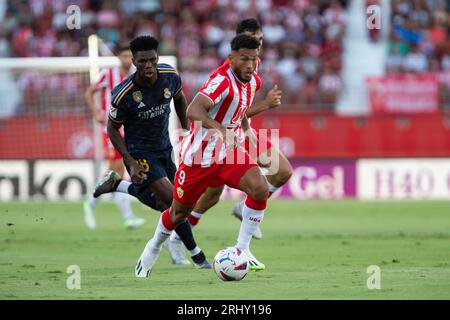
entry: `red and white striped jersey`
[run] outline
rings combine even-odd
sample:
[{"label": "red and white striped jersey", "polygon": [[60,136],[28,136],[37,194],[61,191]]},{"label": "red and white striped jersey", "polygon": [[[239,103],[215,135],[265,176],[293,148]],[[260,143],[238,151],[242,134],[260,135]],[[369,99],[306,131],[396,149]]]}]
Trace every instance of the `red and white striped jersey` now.
[{"label": "red and white striped jersey", "polygon": [[105,119],[107,120],[111,103],[111,93],[112,89],[118,85],[134,72],[136,67],[132,66],[127,74],[125,74],[120,66],[114,66],[114,67],[103,69],[100,73],[98,80],[94,84],[96,90],[100,90],[101,98],[101,106],[103,111],[105,115]]},{"label": "red and white striped jersey", "polygon": [[[240,128],[242,119],[253,100],[256,91],[260,89],[261,85],[261,80],[255,71],[249,83],[244,83],[239,80],[232,70],[229,63],[225,62],[224,64],[213,72],[207,81],[200,90],[198,94],[203,94],[213,102],[213,106],[208,111],[209,117],[215,120],[225,127],[232,128],[237,132]],[[185,165],[190,166],[199,164],[203,167],[210,167],[213,163],[222,161],[226,156],[226,149],[218,133],[204,128],[196,123],[191,123],[191,129],[189,135],[184,138],[180,154],[181,160]]]}]

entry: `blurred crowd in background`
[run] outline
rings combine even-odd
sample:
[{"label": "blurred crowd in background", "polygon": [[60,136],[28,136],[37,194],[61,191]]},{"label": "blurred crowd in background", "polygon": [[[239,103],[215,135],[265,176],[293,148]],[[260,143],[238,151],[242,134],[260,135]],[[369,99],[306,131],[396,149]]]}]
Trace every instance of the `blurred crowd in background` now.
[{"label": "blurred crowd in background", "polygon": [[[344,84],[341,74],[343,63],[343,41],[349,21],[347,10],[350,1],[345,0],[132,0],[21,0],[12,1],[0,0],[0,57],[39,57],[88,56],[87,37],[95,32],[103,40],[102,55],[110,55],[117,46],[127,43],[136,36],[147,34],[153,35],[160,40],[160,55],[176,55],[186,95],[190,101],[209,75],[226,58],[230,50],[229,43],[234,36],[237,23],[244,18],[257,18],[263,27],[264,41],[260,71],[263,81],[263,95],[276,83],[283,91],[283,102],[285,106],[309,111],[333,111]],[[448,33],[450,24],[450,0],[391,0],[390,30],[387,42],[386,74],[435,72],[439,72],[441,79],[441,100],[450,101],[450,38]],[[68,30],[66,24],[67,17],[66,8],[71,5],[77,5],[81,10],[81,29]],[[370,39],[378,43],[381,34],[379,30],[368,30]],[[365,5],[380,5],[380,0],[365,0]],[[66,86],[67,91],[76,96],[76,89]],[[35,82],[28,79],[26,83]]]},{"label": "blurred crowd in background", "polygon": [[428,72],[436,72],[439,76],[439,81],[440,85],[439,96],[440,104],[442,108],[448,108],[450,99],[450,40],[449,36],[450,20],[450,0],[391,0],[391,30],[388,43],[388,55],[386,61],[386,70],[387,74],[412,73],[420,74]]},{"label": "blurred crowd in background", "polygon": [[422,73],[428,71],[450,71],[450,39],[448,36],[448,32],[450,24],[450,17],[449,13],[450,5],[450,1],[446,0],[391,0],[391,29],[388,47],[388,57],[386,63],[386,68],[388,73],[411,72]]},{"label": "blurred crowd in background", "polygon": [[[213,70],[222,63],[229,53],[229,42],[234,37],[236,24],[244,18],[257,18],[263,27],[264,44],[261,58],[263,62],[260,71],[266,92],[276,83],[283,89],[283,102],[294,107],[332,110],[342,83],[340,73],[342,66],[342,41],[346,28],[346,0],[203,0],[120,0],[32,0],[28,1],[8,1],[0,30],[0,56],[25,57],[70,56],[88,56],[87,37],[96,32],[110,50],[138,35],[151,34],[160,40],[160,55],[177,55],[179,69],[188,99],[192,98]],[[66,8],[70,5],[78,5],[81,9],[81,29],[69,31],[66,26]],[[104,50],[103,54],[108,54],[108,50]]]}]

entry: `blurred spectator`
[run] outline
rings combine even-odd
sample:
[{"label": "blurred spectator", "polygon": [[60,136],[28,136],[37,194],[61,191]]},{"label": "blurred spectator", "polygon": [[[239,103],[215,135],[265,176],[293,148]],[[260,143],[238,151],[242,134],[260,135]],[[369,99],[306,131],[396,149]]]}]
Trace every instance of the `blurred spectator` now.
[{"label": "blurred spectator", "polygon": [[[206,78],[227,56],[230,50],[229,42],[234,35],[236,24],[243,18],[255,17],[260,21],[264,34],[264,46],[261,54],[262,64],[260,70],[263,81],[263,91],[277,83],[286,94],[284,102],[298,108],[314,108],[326,103],[326,109],[333,109],[341,85],[340,74],[342,63],[342,38],[346,32],[346,0],[236,0],[91,0],[20,0],[7,2],[0,38],[0,54],[20,57],[51,56],[87,56],[87,37],[95,32],[112,51],[117,44],[143,34],[150,34],[160,39],[160,53],[164,55],[176,55],[187,98],[191,99]],[[81,8],[82,29],[78,30],[66,30],[66,7],[74,4]],[[446,36],[441,9],[436,5],[435,28],[430,30],[433,44]],[[396,32],[406,39],[414,38],[416,44],[421,38],[420,33],[399,25]],[[409,58],[413,66],[417,68],[418,57],[413,55]],[[425,20],[419,15],[418,21]]]},{"label": "blurred spectator", "polygon": [[388,55],[386,61],[386,69],[388,73],[398,73],[411,72],[415,73],[436,72],[440,80],[440,93],[441,105],[450,107],[450,41],[448,32],[450,25],[450,17],[448,13],[450,8],[450,1],[446,0],[391,0],[391,22],[393,27],[388,44]]}]

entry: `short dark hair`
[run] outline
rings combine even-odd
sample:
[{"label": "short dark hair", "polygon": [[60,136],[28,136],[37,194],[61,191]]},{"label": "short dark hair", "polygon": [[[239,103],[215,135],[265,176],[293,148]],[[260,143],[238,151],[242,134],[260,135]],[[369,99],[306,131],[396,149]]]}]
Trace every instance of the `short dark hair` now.
[{"label": "short dark hair", "polygon": [[158,40],[155,38],[151,36],[139,36],[131,41],[130,44],[130,48],[134,56],[138,51],[146,51],[153,50],[157,51],[159,44]]},{"label": "short dark hair", "polygon": [[259,41],[257,40],[253,37],[248,35],[245,35],[241,34],[243,35],[238,35],[232,39],[231,44],[231,50],[236,51],[237,51],[242,48],[249,49],[258,49],[260,45]]},{"label": "short dark hair", "polygon": [[242,33],[247,32],[254,33],[258,31],[261,31],[261,27],[259,23],[256,19],[252,18],[248,19],[245,19],[240,22],[239,23],[236,28],[236,34],[238,35]]},{"label": "short dark hair", "polygon": [[130,50],[130,46],[126,44],[119,44],[115,49],[115,54],[118,55],[119,55],[124,51]]}]

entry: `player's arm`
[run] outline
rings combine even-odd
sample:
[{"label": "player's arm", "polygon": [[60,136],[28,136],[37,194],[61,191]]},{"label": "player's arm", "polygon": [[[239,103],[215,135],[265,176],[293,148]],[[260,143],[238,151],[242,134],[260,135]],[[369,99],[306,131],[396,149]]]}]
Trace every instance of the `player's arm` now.
[{"label": "player's arm", "polygon": [[209,116],[207,111],[213,106],[213,101],[209,97],[205,95],[200,92],[195,97],[188,107],[187,112],[187,118],[192,121],[201,122],[201,126],[207,129],[213,129],[219,131],[223,139],[228,146],[232,147],[237,146],[237,137],[231,129],[227,134],[227,129],[218,122],[211,118]]},{"label": "player's arm", "polygon": [[209,117],[207,112],[213,105],[213,101],[209,98],[201,93],[200,93],[195,96],[193,100],[189,105],[187,109],[187,118],[192,121],[200,121],[203,127],[209,129],[213,129],[220,130],[223,128],[221,124],[213,119]]},{"label": "player's arm", "polygon": [[181,127],[185,130],[189,130],[189,126],[187,116],[186,118],[187,101],[184,94],[182,89],[180,89],[178,93],[174,96],[173,101],[174,99],[174,107],[181,124]]},{"label": "player's arm", "polygon": [[253,103],[247,111],[246,114],[248,118],[265,111],[269,110],[269,109],[278,107],[281,103],[281,97],[282,91],[278,89],[278,85],[275,85],[267,94],[264,100],[261,101],[256,103]]},{"label": "player's arm", "polygon": [[241,123],[241,127],[245,135],[250,142],[251,143],[256,146],[257,144],[257,138],[256,136],[251,129],[247,116],[245,115],[242,120]]},{"label": "player's arm", "polygon": [[[107,130],[109,138],[114,147],[120,153],[124,160],[124,163],[129,167],[131,180],[132,182],[137,184],[141,184],[146,177],[145,172],[149,171],[141,166],[129,153],[124,140],[121,133],[120,134],[120,129],[126,118],[126,114],[123,110],[124,106],[118,106],[113,103],[110,108],[107,126]],[[114,95],[113,98],[114,101]]]},{"label": "player's arm", "polygon": [[124,140],[120,132],[120,127],[121,129],[122,124],[118,122],[116,122],[110,118],[108,119],[107,128],[108,136],[116,150],[121,154],[123,158],[125,163],[129,165],[130,163],[134,161],[134,160],[129,153],[124,141]]},{"label": "player's arm", "polygon": [[99,123],[103,125],[105,124],[105,119],[103,113],[103,112],[100,107],[96,104],[95,100],[94,95],[99,89],[94,85],[90,85],[85,92],[85,99],[88,106],[95,120]]},{"label": "player's arm", "polygon": [[120,132],[122,124],[111,119],[110,117],[107,124],[107,130],[109,138],[116,149],[122,156],[126,165],[130,168],[130,175],[132,182],[137,184],[141,184],[146,177],[145,173],[147,170],[138,163],[129,153],[124,140]]}]

